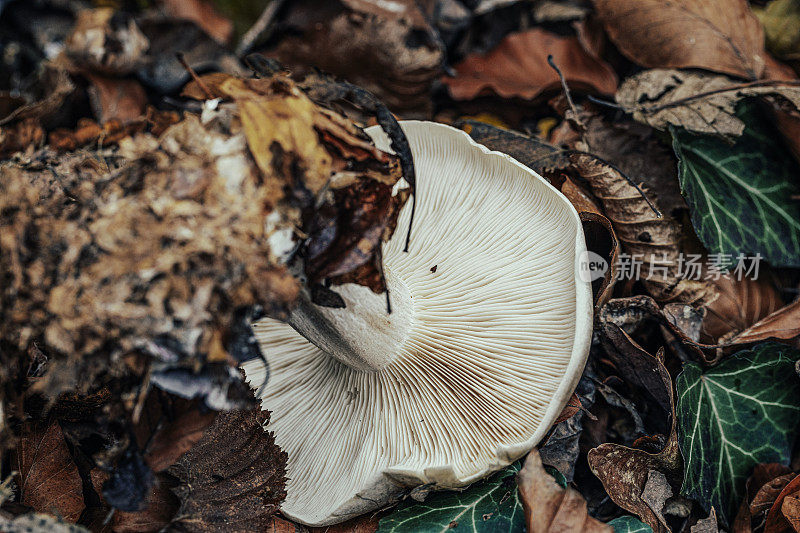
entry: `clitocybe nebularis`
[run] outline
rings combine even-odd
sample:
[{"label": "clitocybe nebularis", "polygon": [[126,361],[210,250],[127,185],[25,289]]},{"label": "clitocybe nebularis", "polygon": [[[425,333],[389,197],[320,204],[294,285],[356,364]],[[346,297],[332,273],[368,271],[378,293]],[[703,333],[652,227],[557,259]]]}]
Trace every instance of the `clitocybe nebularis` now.
[{"label": "clitocybe nebularis", "polygon": [[[301,303],[286,324],[266,318],[253,326],[269,367],[269,381],[262,387],[266,372],[262,361],[251,361],[243,365],[251,384],[260,391],[263,407],[272,412],[269,428],[288,457],[287,497],[281,510],[292,519],[311,525],[333,524],[386,505],[416,486],[429,484],[435,488],[460,488],[515,461],[537,444],[560,413],[581,374],[589,348],[592,324],[591,284],[579,278],[577,264],[586,247],[579,217],[567,199],[534,172],[507,156],[478,145],[462,131],[435,122],[400,122],[411,144],[417,175],[417,205],[409,253],[402,252],[410,215],[410,202],[403,210],[393,238],[384,245],[383,257],[393,312],[387,315],[385,297],[356,284],[334,287],[347,304],[342,310]],[[378,128],[368,128],[378,147],[388,150],[389,142]]]}]

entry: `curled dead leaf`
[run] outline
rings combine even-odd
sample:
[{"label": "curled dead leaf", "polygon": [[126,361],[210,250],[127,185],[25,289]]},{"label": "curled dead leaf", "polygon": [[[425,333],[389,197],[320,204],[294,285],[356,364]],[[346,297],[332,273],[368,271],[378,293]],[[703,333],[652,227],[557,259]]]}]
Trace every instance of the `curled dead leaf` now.
[{"label": "curled dead leaf", "polygon": [[644,192],[635,186],[613,166],[588,153],[574,153],[570,155],[573,171],[591,185],[592,191],[603,205],[605,214],[612,222],[623,251],[627,253],[631,267],[636,268],[633,262],[635,257],[639,263],[639,274],[646,289],[658,300],[664,302],[702,303],[716,299],[716,293],[707,281],[686,279],[680,272],[681,264],[679,260],[681,235],[681,227],[677,221],[663,212],[656,211]]},{"label": "curled dead leaf", "polygon": [[606,323],[607,331],[617,334],[613,341],[623,355],[616,362],[627,364],[622,368],[627,378],[647,389],[661,403],[669,401],[669,416],[672,421],[668,437],[661,450],[655,453],[606,442],[588,452],[588,460],[591,470],[601,481],[610,498],[621,507],[637,515],[657,533],[668,533],[670,529],[663,515],[664,502],[673,494],[672,487],[680,487],[682,464],[683,464],[677,439],[675,406],[670,375],[659,358],[649,355],[616,325]]},{"label": "curled dead leaf", "polygon": [[792,341],[800,337],[800,299],[794,302],[773,312],[738,334],[729,341],[730,343],[741,344],[752,343],[770,339],[785,341]]}]

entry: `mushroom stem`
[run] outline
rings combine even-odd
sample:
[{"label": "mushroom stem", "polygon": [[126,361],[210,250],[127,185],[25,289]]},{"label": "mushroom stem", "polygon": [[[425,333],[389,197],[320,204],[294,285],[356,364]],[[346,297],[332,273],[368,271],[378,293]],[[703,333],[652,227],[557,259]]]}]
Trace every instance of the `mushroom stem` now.
[{"label": "mushroom stem", "polygon": [[331,308],[315,305],[306,294],[300,300],[287,321],[296,331],[321,350],[353,369],[369,372],[376,372],[391,363],[400,352],[406,339],[413,316],[411,296],[406,286],[387,270],[386,283],[392,297],[392,314],[387,313],[385,295],[375,293],[363,286],[348,284],[335,289],[345,301],[346,308]]}]

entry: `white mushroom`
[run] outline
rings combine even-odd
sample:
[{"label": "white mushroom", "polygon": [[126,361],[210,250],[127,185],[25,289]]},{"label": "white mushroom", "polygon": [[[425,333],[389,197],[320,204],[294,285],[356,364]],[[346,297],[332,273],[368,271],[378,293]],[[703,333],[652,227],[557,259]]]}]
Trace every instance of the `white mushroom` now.
[{"label": "white mushroom", "polygon": [[[405,206],[392,240],[384,245],[384,263],[393,311],[387,315],[385,297],[355,284],[333,287],[347,303],[344,309],[322,308],[305,301],[292,314],[289,325],[266,318],[253,326],[269,366],[269,380],[262,362],[252,361],[243,365],[251,385],[260,390],[263,407],[272,412],[269,428],[288,457],[287,497],[281,509],[288,517],[308,525],[328,525],[389,504],[412,487],[460,488],[515,461],[537,444],[560,413],[581,374],[589,348],[592,323],[591,285],[578,276],[578,260],[586,248],[580,219],[568,200],[537,174],[511,158],[475,143],[463,132],[442,124],[409,121],[401,123],[412,149],[417,175],[417,205],[409,252],[402,252],[411,208]],[[380,148],[389,150],[389,142],[378,128],[367,129]]]}]

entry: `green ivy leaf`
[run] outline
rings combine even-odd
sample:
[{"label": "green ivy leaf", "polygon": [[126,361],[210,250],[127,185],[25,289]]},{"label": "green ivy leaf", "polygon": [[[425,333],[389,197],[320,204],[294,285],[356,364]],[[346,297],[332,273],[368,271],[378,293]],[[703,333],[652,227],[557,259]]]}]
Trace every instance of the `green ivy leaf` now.
[{"label": "green ivy leaf", "polygon": [[626,515],[607,522],[614,530],[615,533],[653,533],[651,527],[645,524],[635,517]]},{"label": "green ivy leaf", "polygon": [[422,503],[409,500],[389,515],[380,520],[377,533],[429,533],[446,531],[456,533],[468,531],[478,533],[524,533],[524,512],[518,493],[516,475],[522,465],[518,462],[484,480],[474,484],[463,491],[432,492]]},{"label": "green ivy leaf", "polygon": [[755,464],[778,462],[788,465],[800,418],[800,381],[794,370],[794,362],[800,358],[800,351],[775,343],[765,343],[748,350],[738,352],[704,373],[699,364],[686,363],[676,382],[677,401],[677,425],[680,448],[686,461],[682,494],[695,499],[708,511],[713,507],[719,510],[723,521],[730,523],[743,494],[744,484]]},{"label": "green ivy leaf", "polygon": [[693,134],[679,128],[671,128],[674,150],[679,160],[679,176],[682,192],[690,208],[692,221],[697,234],[711,254],[730,254],[731,260],[720,261],[721,266],[728,266],[739,254],[752,255],[758,253],[775,266],[800,266],[800,203],[795,199],[800,193],[798,165],[753,104],[740,106],[738,115],[747,125],[741,137],[732,145],[725,140],[714,136]]}]

